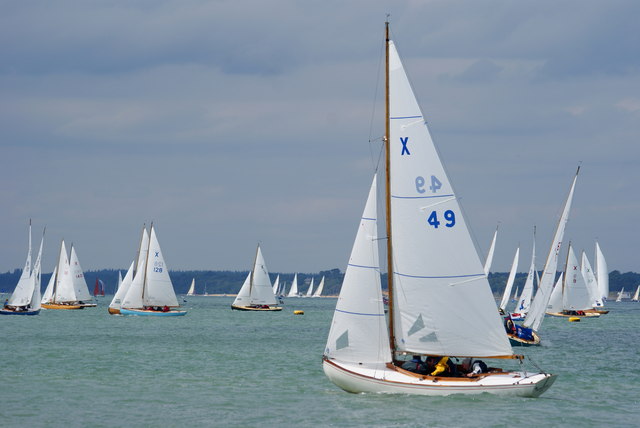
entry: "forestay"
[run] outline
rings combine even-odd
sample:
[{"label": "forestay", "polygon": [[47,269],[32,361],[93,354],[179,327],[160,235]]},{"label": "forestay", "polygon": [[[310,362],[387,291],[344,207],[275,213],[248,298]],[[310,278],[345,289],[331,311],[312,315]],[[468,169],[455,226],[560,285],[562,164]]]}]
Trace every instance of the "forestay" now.
[{"label": "forestay", "polygon": [[324,355],[348,363],[382,365],[391,361],[391,355],[381,288],[377,234],[376,205],[376,180],[375,175],[368,197],[352,249],[334,314]]}]

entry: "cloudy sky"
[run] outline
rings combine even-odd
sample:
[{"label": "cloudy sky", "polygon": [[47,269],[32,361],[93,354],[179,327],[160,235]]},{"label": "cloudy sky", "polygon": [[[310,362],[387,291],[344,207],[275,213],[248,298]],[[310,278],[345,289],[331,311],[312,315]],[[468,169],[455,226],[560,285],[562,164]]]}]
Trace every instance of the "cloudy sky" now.
[{"label": "cloudy sky", "polygon": [[135,254],[142,223],[154,221],[170,269],[249,269],[257,242],[261,242],[270,271],[309,272],[337,268],[344,270],[378,156],[383,128],[380,66],[385,14],[391,14],[392,33],[434,137],[464,207],[482,258],[498,222],[500,229],[493,270],[507,271],[516,247],[522,245],[520,271],[527,270],[533,225],[538,227],[539,269],[545,258],[560,210],[578,163],[582,164],[566,238],[593,258],[594,239],[599,240],[611,269],[640,271],[640,30],[640,1],[470,1],[466,0],[398,1],[192,0],[104,1],[0,1],[0,272],[22,267],[26,253],[27,223],[33,218],[35,248],[43,225],[47,225],[44,271],[53,270],[61,238],[74,243],[84,269],[126,268]]}]

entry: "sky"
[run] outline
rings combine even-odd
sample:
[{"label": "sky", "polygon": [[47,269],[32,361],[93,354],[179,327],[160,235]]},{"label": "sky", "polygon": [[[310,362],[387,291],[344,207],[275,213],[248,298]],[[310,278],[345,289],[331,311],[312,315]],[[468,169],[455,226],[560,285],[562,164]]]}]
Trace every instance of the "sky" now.
[{"label": "sky", "polygon": [[599,241],[611,270],[640,272],[640,31],[640,2],[615,0],[535,1],[466,0],[396,1],[194,0],[104,1],[0,1],[0,272],[21,268],[26,257],[28,222],[32,219],[34,249],[46,224],[43,271],[52,272],[62,239],[75,245],[83,269],[126,268],[135,256],[142,226],[153,221],[170,270],[249,270],[260,242],[270,272],[312,272],[336,268],[344,271],[380,151],[380,138],[384,132],[381,65],[385,16],[390,13],[391,31],[432,134],[460,199],[481,257],[485,257],[494,230],[500,226],[492,271],[508,271],[516,248],[521,245],[520,272],[528,270],[534,224],[537,228],[538,269],[542,269],[561,208],[578,165],[581,169],[565,238],[593,259],[595,240]]}]

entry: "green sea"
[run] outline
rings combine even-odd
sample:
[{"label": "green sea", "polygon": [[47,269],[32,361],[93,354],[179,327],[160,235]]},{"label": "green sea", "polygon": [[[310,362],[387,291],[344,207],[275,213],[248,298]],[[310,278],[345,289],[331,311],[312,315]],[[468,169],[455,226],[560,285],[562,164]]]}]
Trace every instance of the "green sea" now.
[{"label": "green sea", "polygon": [[[308,298],[286,299],[283,312],[265,313],[231,311],[232,297],[190,297],[183,304],[189,312],[185,317],[156,318],[111,316],[106,311],[110,297],[98,298],[98,307],[75,311],[43,310],[39,316],[0,316],[0,377],[0,427],[110,427],[114,426],[213,427],[329,426],[344,427],[558,427],[638,426],[640,422],[640,304],[629,302],[607,304],[611,312],[599,318],[570,324],[566,319],[546,318],[542,327],[543,347],[519,349],[544,370],[560,375],[555,384],[540,398],[507,398],[488,395],[437,397],[346,393],[332,384],[322,372],[321,359],[336,300],[332,298]],[[293,315],[294,310],[303,310],[305,315]]]}]

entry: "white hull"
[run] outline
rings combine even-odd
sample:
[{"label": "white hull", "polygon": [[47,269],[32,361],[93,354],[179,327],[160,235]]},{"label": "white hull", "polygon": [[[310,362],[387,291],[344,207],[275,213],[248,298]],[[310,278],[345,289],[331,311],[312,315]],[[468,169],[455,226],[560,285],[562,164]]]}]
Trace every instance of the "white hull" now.
[{"label": "white hull", "polygon": [[531,375],[524,372],[511,372],[486,375],[476,379],[436,377],[433,378],[406,374],[401,371],[382,367],[375,368],[362,365],[356,366],[323,359],[323,369],[327,377],[336,385],[348,392],[357,393],[384,393],[441,396],[456,394],[472,395],[486,393],[508,396],[537,397],[547,390],[554,382],[557,375],[536,373]]}]

